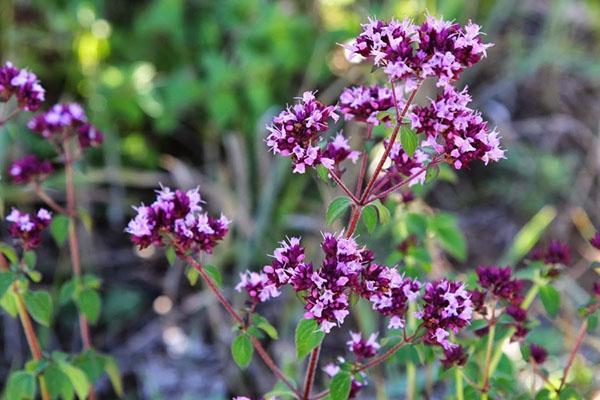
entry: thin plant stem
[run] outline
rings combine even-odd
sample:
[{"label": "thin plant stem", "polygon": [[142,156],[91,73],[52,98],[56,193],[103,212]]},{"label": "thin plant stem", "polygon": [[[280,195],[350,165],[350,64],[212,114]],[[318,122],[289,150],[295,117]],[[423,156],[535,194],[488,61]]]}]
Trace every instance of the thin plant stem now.
[{"label": "thin plant stem", "polygon": [[[375,170],[368,183],[361,197],[360,202],[363,203],[368,197],[371,193],[371,191],[382,169],[395,142],[400,129],[403,123],[402,120],[407,112],[409,107],[413,100],[420,87],[421,83],[419,83],[417,87],[410,94],[400,115],[397,115],[397,119],[396,124],[391,136],[382,156],[377,165]],[[397,102],[395,102],[397,107]]]},{"label": "thin plant stem", "polygon": [[0,127],[4,126],[8,121],[17,115],[18,115],[21,110],[20,108],[16,108],[10,112],[7,116],[2,119],[0,119]]},{"label": "thin plant stem", "polygon": [[388,359],[404,346],[408,342],[403,340],[393,346],[384,353],[365,364],[356,369],[356,372],[361,372],[368,369],[372,368],[384,362]]},{"label": "thin plant stem", "polygon": [[[67,204],[66,209],[66,214],[69,218],[68,235],[70,254],[73,274],[78,280],[81,276],[82,272],[78,236],[77,237],[76,201],[74,179],[73,159],[71,147],[71,138],[67,137],[64,142],[64,153],[65,175]],[[82,343],[84,349],[92,349],[92,344],[90,330],[88,321],[82,311],[78,310],[79,324]],[[95,400],[96,396],[93,384],[90,384],[89,391],[89,400]]]},{"label": "thin plant stem", "polygon": [[455,380],[455,388],[456,396],[457,400],[464,400],[464,391],[463,376],[463,372],[461,367],[457,366],[455,368],[455,372],[454,376]]},{"label": "thin plant stem", "polygon": [[[17,282],[13,282],[11,289],[15,297],[18,314],[26,337],[27,342],[34,360],[42,360],[42,350],[30,317],[28,313],[22,296],[17,286]],[[44,376],[40,375],[38,379],[40,387],[40,392],[43,400],[49,400],[51,399]],[[9,270],[7,262],[3,255],[0,254],[0,271],[4,272]]]},{"label": "thin plant stem", "polygon": [[[355,191],[355,197],[359,197],[361,192],[365,177],[368,163],[368,153],[365,148],[362,153],[361,158],[361,164],[356,186]],[[371,139],[373,127],[373,124],[368,123],[367,126],[367,131],[366,135],[365,142]]]},{"label": "thin plant stem", "polygon": [[575,345],[571,351],[566,365],[563,372],[559,387],[556,391],[558,394],[562,390],[566,382],[567,377],[570,370],[572,366],[576,356],[584,340],[588,325],[588,321],[586,318],[579,329]]},{"label": "thin plant stem", "polygon": [[321,346],[319,345],[311,351],[307,373],[305,379],[302,400],[308,400],[313,387],[316,370],[318,363],[319,356],[321,348]]},{"label": "thin plant stem", "polygon": [[53,210],[58,213],[68,216],[69,214],[68,210],[61,206],[57,203],[46,193],[38,182],[36,182],[34,188],[36,195]]},{"label": "thin plant stem", "polygon": [[332,170],[329,174],[343,191],[345,192],[348,197],[350,197],[354,204],[358,204],[360,200],[356,197],[354,195],[341,179],[341,178],[336,175]]},{"label": "thin plant stem", "polygon": [[[188,255],[183,257],[185,261],[198,271],[203,280],[232,318],[245,329],[246,327],[243,319],[235,310],[229,301],[224,296],[215,283],[202,266],[192,257]],[[294,386],[285,376],[283,373],[268,354],[260,342],[254,336],[250,336],[252,344],[256,351],[276,377],[282,381],[297,397],[301,396],[300,392]],[[183,255],[183,249],[176,245],[179,250]]]}]

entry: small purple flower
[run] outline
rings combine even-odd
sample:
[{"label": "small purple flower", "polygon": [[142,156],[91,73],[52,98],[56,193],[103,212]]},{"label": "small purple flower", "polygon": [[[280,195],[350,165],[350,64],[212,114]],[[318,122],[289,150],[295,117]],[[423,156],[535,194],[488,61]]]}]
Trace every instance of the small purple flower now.
[{"label": "small purple flower", "polygon": [[551,240],[548,245],[545,254],[544,260],[546,264],[561,264],[566,266],[569,265],[571,260],[570,249],[568,245],[558,240]]},{"label": "small purple flower", "polygon": [[431,283],[426,283],[422,309],[417,312],[416,316],[427,330],[424,339],[425,343],[441,345],[445,350],[456,345],[449,342],[448,339],[450,332],[457,333],[463,328],[470,324],[472,318],[473,308],[469,293],[466,289],[464,283],[446,280],[442,280]]},{"label": "small purple flower", "polygon": [[52,173],[54,169],[50,161],[38,159],[35,155],[27,155],[13,162],[10,166],[8,171],[11,178],[16,184],[25,184],[35,180],[40,181],[44,179],[48,175]]},{"label": "small purple flower", "polygon": [[[392,186],[412,177],[407,184],[409,187],[417,184],[424,184],[427,172],[425,167],[430,160],[430,156],[421,149],[416,149],[412,157],[409,157],[399,142],[395,142],[390,150],[389,157],[391,161],[390,166],[385,170],[385,174],[382,179],[389,181],[386,186]],[[387,146],[387,140],[383,143]]]},{"label": "small purple flower", "polygon": [[445,86],[458,79],[464,69],[473,65],[486,56],[486,50],[492,44],[483,44],[481,40],[480,26],[470,22],[464,27],[452,22],[439,20],[429,15],[427,19],[422,25],[416,25],[408,19],[401,21],[392,20],[388,22],[372,19],[367,23],[362,25],[362,30],[353,43],[345,48],[354,56],[359,56],[371,60],[375,66],[381,67],[391,80],[405,80],[409,90],[415,87],[418,81],[433,76],[438,77],[438,85]]},{"label": "small purple flower", "polygon": [[97,128],[92,125],[88,123],[85,123],[77,129],[78,138],[81,148],[97,147],[101,145],[104,139],[104,135]]},{"label": "small purple flower", "polygon": [[501,147],[497,131],[488,129],[487,122],[483,120],[480,113],[466,106],[472,100],[466,88],[460,92],[449,86],[444,89],[444,93],[440,95],[426,107],[415,107],[409,117],[412,127],[416,132],[425,134],[426,139],[421,144],[422,148],[431,147],[437,154],[443,154],[448,162],[452,164],[456,170],[468,166],[473,160],[481,160],[486,165],[491,161],[498,161],[504,157],[504,151]]},{"label": "small purple flower", "polygon": [[593,293],[596,295],[594,296],[600,297],[600,281],[598,281],[593,284]]},{"label": "small purple flower", "polygon": [[136,208],[137,214],[129,223],[125,231],[132,236],[132,241],[142,249],[151,245],[165,246],[174,243],[177,250],[190,251],[202,251],[211,253],[215,245],[223,239],[228,232],[228,226],[230,222],[223,214],[218,219],[202,212],[201,202],[202,203],[198,188],[184,192],[179,190],[173,191],[167,187],[162,187],[157,193],[157,199],[149,206],[142,205]]},{"label": "small purple flower", "polygon": [[37,115],[29,121],[28,128],[47,139],[51,139],[56,136],[63,137],[68,134],[72,133],[70,129],[77,129],[87,122],[87,118],[83,109],[78,103],[65,103],[63,104],[57,104],[44,113]]},{"label": "small purple flower", "polygon": [[524,309],[518,306],[510,304],[506,309],[506,313],[513,318],[516,322],[521,323],[522,323],[526,322],[527,318],[527,311]]},{"label": "small purple flower", "polygon": [[510,267],[501,268],[496,266],[479,266],[476,270],[481,287],[488,290],[492,294],[509,302],[515,305],[520,305],[523,299],[522,291],[523,289],[523,282],[524,281],[512,278],[512,271]]},{"label": "small purple flower", "polygon": [[600,232],[596,232],[596,233],[592,239],[590,239],[590,244],[591,242],[592,246],[599,250],[600,250]]},{"label": "small purple flower", "polygon": [[359,360],[370,358],[377,354],[377,352],[380,347],[379,343],[376,341],[378,334],[374,333],[370,335],[368,340],[363,339],[360,333],[350,332],[351,339],[346,343],[349,349],[355,356]]},{"label": "small purple flower", "polygon": [[[388,88],[374,85],[369,87],[363,86],[347,87],[340,96],[338,105],[346,120],[355,120],[368,123],[376,126],[380,124],[379,113],[388,110],[394,106],[392,90]],[[390,118],[388,116],[382,119],[383,122],[389,122]],[[398,102],[402,98],[398,92]],[[398,107],[402,107],[401,103]]]},{"label": "small purple flower", "polygon": [[361,153],[357,151],[352,150],[348,142],[347,137],[346,139],[340,131],[334,139],[329,141],[322,152],[322,157],[328,160],[333,160],[334,167],[337,171],[338,175],[342,175],[339,169],[339,165],[346,160],[350,160],[354,163],[356,163]]},{"label": "small purple flower", "polygon": [[454,366],[461,366],[465,365],[468,357],[466,355],[463,347],[459,345],[455,345],[443,350],[445,358],[441,360],[442,365],[447,368]]},{"label": "small purple flower", "polygon": [[48,227],[52,219],[52,215],[48,210],[41,208],[34,214],[28,214],[13,208],[11,212],[6,218],[7,221],[12,223],[10,227],[10,234],[13,238],[21,241],[23,246],[24,250],[30,250],[39,246],[41,242],[41,234],[44,229]]},{"label": "small purple flower", "polygon": [[305,92],[299,103],[293,106],[289,106],[277,116],[273,120],[272,124],[266,128],[270,133],[266,140],[267,145],[271,151],[282,156],[291,158],[294,166],[293,173],[304,173],[307,167],[315,167],[322,164],[330,170],[333,166],[333,160],[323,156],[322,151],[318,144],[321,139],[321,134],[329,130],[329,118],[337,121],[339,117],[335,112],[336,106],[326,106],[317,100],[312,92]]},{"label": "small purple flower", "polygon": [[36,111],[41,105],[45,98],[45,90],[41,85],[36,75],[26,69],[18,69],[10,62],[6,62],[4,66],[0,67],[0,102],[8,102],[12,96],[16,97],[18,103],[18,107],[26,111]]},{"label": "small purple flower", "polygon": [[529,345],[530,354],[532,359],[533,359],[536,364],[543,364],[545,361],[548,355],[546,350],[541,346],[532,343],[532,344]]}]

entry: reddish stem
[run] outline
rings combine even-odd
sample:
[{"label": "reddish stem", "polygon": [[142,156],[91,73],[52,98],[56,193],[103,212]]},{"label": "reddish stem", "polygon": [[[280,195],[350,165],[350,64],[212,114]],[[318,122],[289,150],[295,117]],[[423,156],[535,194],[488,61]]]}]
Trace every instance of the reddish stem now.
[{"label": "reddish stem", "polygon": [[21,110],[20,108],[15,108],[17,109],[12,110],[5,118],[0,120],[0,127],[4,126],[9,120],[17,115]]},{"label": "reddish stem", "polygon": [[317,366],[320,353],[321,346],[320,345],[313,349],[310,356],[309,363],[306,376],[305,378],[304,389],[303,393],[302,400],[308,400],[312,389],[316,372],[316,368]]},{"label": "reddish stem", "polygon": [[[365,176],[368,163],[368,154],[365,148],[361,156],[361,164],[357,182],[355,190],[355,196],[358,198],[360,195],[364,181]],[[370,140],[372,135],[373,125],[368,123],[367,127],[367,131],[365,141]]]},{"label": "reddish stem", "polygon": [[556,392],[559,393],[563,388],[566,382],[567,377],[575,359],[575,357],[579,350],[582,344],[585,337],[586,332],[588,325],[587,318],[582,324],[579,330],[575,346],[572,350],[569,355],[568,361],[563,373],[560,384]]},{"label": "reddish stem", "polygon": [[360,372],[374,367],[386,361],[390,357],[394,354],[408,342],[403,340],[398,343],[386,351],[386,352],[367,363],[359,367],[355,372]]},{"label": "reddish stem", "polygon": [[[185,261],[197,270],[204,281],[222,305],[234,320],[241,325],[243,330],[247,328],[242,317],[236,312],[231,304],[224,296],[212,279],[206,272],[202,265],[190,256],[189,255],[183,257]],[[281,380],[296,396],[300,397],[300,393],[286,377],[266,351],[258,339],[250,335],[251,341],[254,347],[267,366],[277,378]],[[183,250],[179,245],[175,244],[179,251],[183,254]]]},{"label": "reddish stem", "polygon": [[358,199],[343,182],[340,177],[338,177],[332,170],[329,174],[343,191],[347,194],[346,195],[350,197],[354,204],[358,204],[359,200]]},{"label": "reddish stem", "polygon": [[65,208],[61,206],[52,199],[42,188],[40,184],[36,182],[34,187],[36,195],[45,203],[56,212],[68,216],[69,212]]},{"label": "reddish stem", "polygon": [[[403,124],[402,120],[406,114],[416,94],[420,87],[421,83],[419,83],[417,87],[413,90],[408,98],[402,111],[397,117],[396,124],[388,143],[381,158],[378,163],[374,173],[368,183],[360,199],[360,203],[364,203],[370,194],[373,187],[387,159],[399,132],[400,128]],[[397,102],[394,100],[396,108],[398,107]]]}]

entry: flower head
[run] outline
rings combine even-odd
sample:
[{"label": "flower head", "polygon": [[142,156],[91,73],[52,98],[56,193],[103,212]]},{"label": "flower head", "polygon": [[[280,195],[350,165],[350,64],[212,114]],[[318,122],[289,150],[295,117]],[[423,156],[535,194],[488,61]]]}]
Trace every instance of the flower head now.
[{"label": "flower head", "polygon": [[424,338],[425,342],[431,344],[439,344],[445,349],[456,346],[448,341],[451,332],[456,333],[461,329],[470,324],[473,312],[473,308],[469,293],[466,289],[464,284],[460,282],[445,280],[435,282],[426,284],[423,299],[424,303],[422,309],[415,314],[422,322],[427,331]]},{"label": "flower head", "polygon": [[77,129],[77,133],[79,142],[81,148],[96,147],[100,146],[104,140],[104,136],[102,132],[92,125],[88,123],[85,123]]},{"label": "flower head", "polygon": [[87,118],[83,109],[78,103],[61,103],[54,106],[44,113],[37,115],[29,121],[28,126],[30,129],[47,139],[51,139],[57,136],[62,137],[70,133],[69,130],[78,128],[87,122]]},{"label": "flower head", "polygon": [[293,172],[298,173],[304,173],[307,167],[315,167],[322,164],[329,169],[333,167],[333,160],[323,156],[322,151],[318,145],[322,134],[328,130],[330,118],[337,122],[338,116],[335,112],[336,106],[326,106],[317,100],[312,92],[305,92],[299,103],[293,106],[289,106],[277,116],[273,120],[272,124],[266,128],[270,133],[266,140],[267,145],[271,151],[282,156],[291,158],[294,165]]},{"label": "flower head", "polygon": [[463,347],[459,345],[455,345],[444,349],[444,354],[445,358],[441,360],[442,365],[446,368],[448,368],[456,365],[461,366],[465,364],[468,358],[465,352]]},{"label": "flower head", "polygon": [[173,243],[178,251],[202,251],[210,253],[216,244],[223,239],[228,232],[228,226],[230,222],[223,214],[218,218],[210,216],[202,211],[199,188],[189,190],[185,192],[180,190],[173,191],[167,187],[162,187],[157,193],[156,200],[149,206],[142,205],[136,208],[137,214],[129,223],[125,231],[132,236],[132,241],[142,249],[152,244],[163,246]]},{"label": "flower head", "polygon": [[524,281],[512,278],[512,271],[510,267],[501,268],[496,266],[479,266],[476,270],[481,287],[485,289],[490,293],[515,305],[520,305],[523,299],[522,292],[523,288]]},{"label": "flower head", "polygon": [[7,222],[11,222],[10,230],[10,234],[13,238],[21,241],[24,249],[29,250],[39,246],[41,242],[41,234],[44,229],[48,227],[52,219],[52,215],[48,210],[41,208],[34,214],[25,213],[13,208],[11,212],[6,218]]},{"label": "flower head", "polygon": [[532,359],[533,359],[536,364],[543,364],[545,361],[548,355],[546,350],[541,346],[532,343],[532,344],[529,345],[530,354]]},{"label": "flower head", "polygon": [[544,260],[546,264],[556,264],[569,265],[571,260],[570,249],[567,244],[555,239],[550,241],[547,247],[545,254]]},{"label": "flower head", "polygon": [[373,357],[377,352],[380,347],[379,343],[376,341],[378,334],[374,333],[369,336],[368,340],[363,339],[360,333],[350,332],[351,339],[346,343],[350,352],[352,352],[358,360],[360,360]]},{"label": "flower head", "polygon": [[22,184],[28,183],[37,180],[43,180],[48,175],[52,173],[54,169],[50,161],[38,159],[35,155],[27,155],[13,162],[10,166],[8,171],[11,178],[15,183]]},{"label": "flower head", "polygon": [[26,69],[18,69],[10,62],[6,62],[4,66],[0,67],[0,102],[8,102],[12,96],[16,97],[19,108],[28,111],[36,111],[41,105],[45,98],[45,90],[41,85],[36,75]]},{"label": "flower head", "polygon": [[441,95],[431,102],[429,106],[423,107],[415,107],[409,117],[412,127],[416,132],[425,134],[426,139],[422,143],[422,147],[431,147],[437,154],[443,154],[447,161],[457,169],[465,167],[473,161],[480,160],[486,165],[491,161],[498,161],[504,157],[504,151],[500,146],[498,131],[488,129],[487,122],[483,120],[480,113],[466,106],[472,100],[466,89],[459,92],[451,86],[447,86]]},{"label": "flower head", "polygon": [[[379,113],[388,110],[394,106],[392,90],[388,88],[374,85],[375,86],[361,86],[349,87],[344,90],[340,96],[338,105],[346,120],[355,120],[368,123],[374,125],[380,125]],[[389,116],[382,119],[385,122],[389,122]]]}]

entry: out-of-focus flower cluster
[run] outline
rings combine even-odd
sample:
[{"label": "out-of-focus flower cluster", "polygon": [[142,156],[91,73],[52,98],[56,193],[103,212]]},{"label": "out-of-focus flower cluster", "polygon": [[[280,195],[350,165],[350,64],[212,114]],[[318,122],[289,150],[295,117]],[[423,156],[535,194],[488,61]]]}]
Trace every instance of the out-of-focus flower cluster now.
[{"label": "out-of-focus flower cluster", "polygon": [[36,75],[26,69],[21,69],[17,68],[10,62],[6,62],[0,69],[0,102],[8,102],[13,96],[16,98],[19,108],[23,110],[32,112],[38,110],[45,98],[45,90],[41,85]]},{"label": "out-of-focus flower cluster", "polygon": [[223,215],[218,218],[213,217],[204,212],[201,205],[202,202],[198,188],[186,192],[179,190],[172,191],[169,187],[162,187],[157,193],[156,200],[149,206],[141,205],[135,208],[137,214],[129,223],[125,231],[131,235],[131,240],[142,249],[151,245],[163,246],[168,245],[174,245],[176,250],[180,254],[190,251],[194,252],[201,251],[210,253],[216,244],[224,238],[228,231],[229,220]]},{"label": "out-of-focus flower cluster", "polygon": [[[349,313],[349,300],[351,296],[359,296],[369,301],[374,310],[389,318],[388,329],[403,329],[410,302],[417,303],[417,318],[422,321],[421,327],[425,329],[424,340],[427,344],[441,346],[446,352],[447,359],[463,362],[464,357],[458,357],[456,345],[447,340],[452,333],[457,333],[470,323],[473,309],[470,294],[462,283],[445,280],[427,284],[424,296],[420,295],[422,284],[417,280],[402,276],[396,269],[374,263],[373,253],[368,249],[360,247],[353,238],[348,238],[325,232],[321,246],[325,257],[320,269],[305,261],[305,251],[297,237],[283,242],[273,255],[274,261],[259,272],[244,272],[236,289],[240,291],[245,290],[255,303],[263,302],[280,295],[282,285],[289,285],[300,294],[305,302],[305,317],[315,319],[323,332],[329,333],[333,327],[341,325]],[[364,343],[358,334],[353,340],[356,345],[357,356],[366,357],[369,352],[374,349],[375,337]],[[368,345],[365,349],[359,351],[359,347]]]},{"label": "out-of-focus flower cluster", "polygon": [[429,77],[437,77],[439,85],[447,85],[458,78],[464,69],[473,65],[486,56],[486,50],[492,44],[484,44],[481,39],[480,26],[470,22],[464,28],[458,24],[429,16],[424,23],[418,25],[407,19],[401,21],[393,20],[386,22],[371,18],[368,23],[362,25],[362,30],[354,42],[346,47],[352,55],[370,59],[376,67],[381,67],[391,80],[405,80],[408,89],[414,88],[419,81]]},{"label": "out-of-focus flower cluster", "polygon": [[431,147],[436,153],[441,154],[457,169],[468,166],[473,160],[482,160],[486,165],[491,161],[497,161],[504,158],[504,150],[500,148],[500,143],[497,130],[488,130],[487,122],[483,120],[480,113],[468,107],[471,98],[466,89],[459,92],[449,85],[436,99],[431,101],[430,105],[425,107],[415,107],[409,116],[412,127],[416,132],[425,134],[425,139],[422,144],[423,147]]},{"label": "out-of-focus flower cluster", "polygon": [[41,181],[48,175],[52,173],[54,169],[50,161],[38,159],[35,155],[27,155],[13,162],[10,166],[8,172],[13,182],[20,184],[25,184],[36,180]]},{"label": "out-of-focus flower cluster", "polygon": [[61,103],[54,106],[44,113],[37,115],[28,123],[28,127],[33,131],[39,134],[46,139],[57,142],[61,142],[73,135],[77,135],[79,143],[82,148],[95,147],[99,146],[103,141],[104,136],[100,131],[89,123],[86,115],[81,105],[74,103]]},{"label": "out-of-focus flower cluster", "polygon": [[48,227],[52,219],[52,215],[48,210],[41,208],[34,214],[25,213],[13,208],[11,212],[6,218],[7,221],[11,223],[9,230],[12,238],[19,241],[23,247],[24,250],[30,250],[39,246],[41,242],[41,234],[44,229]]},{"label": "out-of-focus flower cluster", "polygon": [[[523,291],[525,286],[523,281],[512,277],[512,271],[510,267],[501,268],[496,266],[479,266],[476,270],[478,276],[479,284],[483,290],[475,290],[471,292],[471,296],[475,310],[481,315],[490,321],[490,319],[497,319],[499,315],[499,307],[505,306],[505,312],[514,320],[511,324],[515,329],[513,339],[518,339],[523,338],[528,334],[527,321],[527,311],[521,306],[524,299]],[[485,335],[489,330],[489,324],[475,331],[479,335]],[[487,301],[491,299],[493,311],[491,313]],[[492,321],[489,323],[494,323],[497,321]]]}]

